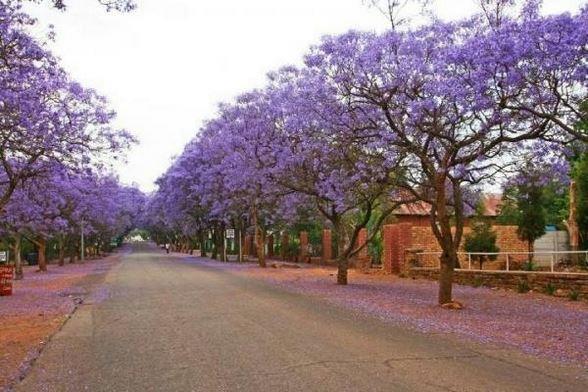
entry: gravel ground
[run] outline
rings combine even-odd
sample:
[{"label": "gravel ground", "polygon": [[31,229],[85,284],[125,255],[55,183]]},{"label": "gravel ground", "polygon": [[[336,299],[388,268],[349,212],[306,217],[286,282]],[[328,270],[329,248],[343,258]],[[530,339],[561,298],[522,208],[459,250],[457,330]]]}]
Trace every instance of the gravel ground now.
[{"label": "gravel ground", "polygon": [[319,267],[259,269],[254,263],[223,263],[201,258],[188,257],[185,262],[203,264],[264,280],[287,290],[322,298],[331,303],[380,318],[385,321],[427,333],[449,333],[477,342],[517,348],[526,353],[557,363],[566,363],[588,368],[588,304],[584,302],[574,302],[537,293],[520,294],[510,291],[454,285],[454,298],[465,304],[465,309],[458,311],[445,310],[436,306],[437,282],[421,280],[403,279],[393,276],[364,274],[351,270],[348,287],[335,285],[336,269]]},{"label": "gravel ground", "polygon": [[62,267],[55,265],[49,265],[49,271],[45,273],[36,272],[36,266],[25,267],[23,280],[14,282],[14,295],[0,298],[0,391],[10,390],[10,386],[22,376],[50,338],[63,324],[75,309],[77,305],[83,301],[99,301],[107,297],[107,291],[98,285],[105,275],[118,261],[118,255],[113,255],[104,259],[87,261],[83,264],[67,264]]}]

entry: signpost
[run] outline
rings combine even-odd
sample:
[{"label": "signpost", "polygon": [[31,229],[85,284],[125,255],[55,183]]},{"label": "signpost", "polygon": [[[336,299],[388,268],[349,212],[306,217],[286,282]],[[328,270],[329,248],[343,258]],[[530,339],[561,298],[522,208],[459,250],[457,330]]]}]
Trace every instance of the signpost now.
[{"label": "signpost", "polygon": [[6,263],[8,262],[9,256],[8,251],[0,251],[0,263]]},{"label": "signpost", "polygon": [[235,237],[235,229],[226,229],[226,238],[229,239],[234,239]]}]

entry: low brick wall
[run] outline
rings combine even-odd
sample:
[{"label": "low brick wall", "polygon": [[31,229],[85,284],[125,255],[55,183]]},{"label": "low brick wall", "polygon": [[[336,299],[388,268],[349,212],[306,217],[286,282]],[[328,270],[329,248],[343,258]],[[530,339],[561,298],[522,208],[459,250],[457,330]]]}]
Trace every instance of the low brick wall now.
[{"label": "low brick wall", "polygon": [[[522,282],[526,281],[530,289],[539,292],[546,292],[546,288],[549,284],[556,289],[559,289],[558,294],[566,297],[573,290],[578,292],[581,299],[588,300],[588,274],[576,273],[554,273],[538,272],[516,271],[490,271],[468,270],[456,270],[454,274],[454,282],[458,284],[476,286],[481,285],[491,287],[507,288],[516,290]],[[433,280],[438,280],[439,270],[430,268],[413,268],[408,271],[409,277]]]}]

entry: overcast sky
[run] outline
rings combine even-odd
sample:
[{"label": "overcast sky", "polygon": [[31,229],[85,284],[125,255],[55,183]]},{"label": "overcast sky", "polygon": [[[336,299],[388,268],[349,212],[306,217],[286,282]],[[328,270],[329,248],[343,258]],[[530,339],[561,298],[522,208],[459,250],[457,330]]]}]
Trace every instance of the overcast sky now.
[{"label": "overcast sky", "polygon": [[[29,8],[43,25],[54,24],[57,37],[51,48],[75,79],[107,96],[118,115],[117,125],[129,130],[138,137],[140,144],[129,153],[127,164],[119,168],[120,178],[127,183],[136,183],[145,191],[153,190],[153,181],[166,170],[172,159],[197,132],[203,121],[214,116],[218,102],[229,100],[247,89],[264,86],[266,72],[287,64],[298,64],[310,45],[317,43],[323,35],[340,33],[350,29],[381,30],[388,26],[386,19],[375,10],[369,8],[359,0],[136,0],[140,8],[129,14],[106,13],[96,0],[68,0],[68,12],[58,12],[45,5]],[[437,14],[446,19],[460,18],[474,11],[473,0],[441,0]],[[546,12],[554,12],[577,9],[585,0],[546,0]]]}]

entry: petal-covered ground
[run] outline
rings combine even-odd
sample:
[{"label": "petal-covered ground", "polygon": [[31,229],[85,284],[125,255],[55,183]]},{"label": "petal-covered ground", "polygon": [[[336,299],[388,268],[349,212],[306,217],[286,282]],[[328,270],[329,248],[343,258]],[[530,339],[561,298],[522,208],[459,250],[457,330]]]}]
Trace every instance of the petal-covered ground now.
[{"label": "petal-covered ground", "polygon": [[519,294],[511,291],[454,285],[454,298],[465,304],[465,308],[459,311],[445,310],[436,305],[437,287],[436,282],[421,280],[404,279],[393,276],[377,274],[366,274],[351,270],[348,287],[335,285],[336,270],[330,267],[272,268],[261,269],[252,263],[223,263],[200,258],[187,258],[186,261],[224,269],[237,273],[264,280],[287,290],[322,298],[334,304],[377,317],[386,322],[403,325],[424,332],[449,333],[476,342],[503,345],[556,362],[562,362],[588,368],[588,303],[571,301],[538,293]]},{"label": "petal-covered ground", "polygon": [[77,305],[83,301],[101,301],[107,294],[100,285],[106,274],[119,260],[118,254],[103,259],[87,261],[83,264],[67,264],[62,267],[55,265],[49,265],[49,271],[45,273],[36,272],[36,267],[25,267],[23,280],[14,282],[14,295],[7,297],[0,297],[0,391],[6,390],[24,374],[31,361],[35,359],[48,340],[63,324],[75,309]]}]

